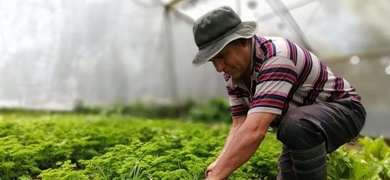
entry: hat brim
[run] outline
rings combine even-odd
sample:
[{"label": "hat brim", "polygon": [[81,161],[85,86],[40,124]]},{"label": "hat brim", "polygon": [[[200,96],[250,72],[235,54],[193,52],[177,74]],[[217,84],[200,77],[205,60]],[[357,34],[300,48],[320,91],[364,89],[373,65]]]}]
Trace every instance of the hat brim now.
[{"label": "hat brim", "polygon": [[219,53],[226,45],[235,40],[241,38],[250,38],[254,36],[256,34],[257,30],[257,23],[253,21],[247,21],[241,23],[239,28],[237,30],[230,34],[224,37],[223,38],[211,43],[205,47],[199,49],[199,51],[196,55],[192,63],[195,67],[197,67],[205,63],[211,59]]}]

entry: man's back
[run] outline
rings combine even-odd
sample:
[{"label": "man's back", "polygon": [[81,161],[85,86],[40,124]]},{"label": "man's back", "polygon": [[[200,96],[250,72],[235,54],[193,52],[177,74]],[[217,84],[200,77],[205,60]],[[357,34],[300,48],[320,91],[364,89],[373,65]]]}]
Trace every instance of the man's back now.
[{"label": "man's back", "polygon": [[[344,79],[333,74],[329,68],[319,61],[317,57],[306,49],[300,47],[287,39],[279,37],[261,37],[255,36],[255,40],[254,47],[255,53],[252,58],[252,87],[245,88],[241,82],[233,80],[225,74],[228,91],[239,88],[241,89],[234,92],[241,92],[243,95],[234,95],[245,98],[241,101],[236,100],[232,102],[232,106],[243,105],[250,109],[257,108],[256,112],[269,112],[281,114],[285,113],[290,108],[303,106],[321,102],[326,102],[349,97],[355,101],[360,101],[360,98],[353,87]],[[238,102],[243,104],[234,104]]]}]

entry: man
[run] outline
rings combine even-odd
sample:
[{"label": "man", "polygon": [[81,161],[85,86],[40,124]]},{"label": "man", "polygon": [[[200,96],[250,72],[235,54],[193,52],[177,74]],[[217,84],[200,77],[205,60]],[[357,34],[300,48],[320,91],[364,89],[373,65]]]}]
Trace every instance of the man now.
[{"label": "man", "polygon": [[292,179],[325,180],[327,176],[326,161],[326,154],[335,150],[358,135],[364,125],[366,112],[360,101],[360,97],[346,80],[333,74],[330,69],[320,62],[314,54],[286,39],[277,37],[268,38],[256,36],[257,26],[256,22],[242,22],[238,15],[229,7],[224,6],[211,11],[199,18],[195,23],[193,28],[194,38],[199,50],[193,62],[196,67],[211,60],[217,72],[223,72],[230,101],[233,120],[231,130],[226,140],[224,148],[216,160],[207,167],[206,174],[206,179],[225,179],[235,170],[248,161],[255,152],[264,138],[270,126],[277,128],[277,139],[283,143],[283,148],[278,160],[279,166],[278,179],[288,180]]}]

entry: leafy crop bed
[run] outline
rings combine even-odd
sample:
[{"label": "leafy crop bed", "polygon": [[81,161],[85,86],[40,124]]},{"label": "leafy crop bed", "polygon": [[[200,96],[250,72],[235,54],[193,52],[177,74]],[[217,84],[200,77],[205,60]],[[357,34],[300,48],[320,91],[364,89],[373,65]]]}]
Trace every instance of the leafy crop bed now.
[{"label": "leafy crop bed", "polygon": [[[213,161],[223,145],[226,135],[229,129],[227,125],[211,125],[173,121],[134,119],[119,117],[91,116],[63,115],[27,116],[6,115],[8,116],[0,116],[0,173],[1,179],[12,179],[16,178],[27,179],[31,178],[54,179],[204,179],[203,171]],[[280,145],[275,139],[274,135],[269,134],[261,147],[262,151],[258,151],[254,158],[231,177],[235,179],[245,179],[266,178],[275,179],[277,168],[276,158],[279,152]]]},{"label": "leafy crop bed", "polygon": [[[120,116],[92,116],[65,114],[40,115],[9,114],[0,116],[0,179],[157,179],[204,179],[204,169],[214,160],[221,149],[229,129],[228,125],[218,124],[193,123],[169,120],[151,120],[131,118]],[[388,179],[390,175],[390,152],[389,147],[385,145],[382,139],[373,140],[366,138],[361,140],[363,147],[361,151],[346,151],[342,147],[330,156],[329,169],[330,179]],[[230,179],[276,179],[277,167],[277,157],[280,151],[281,145],[275,138],[274,134],[269,133],[252,159],[233,174]]]}]

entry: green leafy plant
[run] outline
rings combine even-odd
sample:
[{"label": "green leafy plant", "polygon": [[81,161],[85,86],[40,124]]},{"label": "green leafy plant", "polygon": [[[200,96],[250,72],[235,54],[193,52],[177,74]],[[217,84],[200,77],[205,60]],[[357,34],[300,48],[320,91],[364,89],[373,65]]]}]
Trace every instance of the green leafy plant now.
[{"label": "green leafy plant", "polygon": [[[92,116],[65,114],[60,115],[44,115],[40,116],[16,115],[3,116],[4,121],[0,121],[0,143],[0,157],[3,163],[0,164],[0,176],[5,179],[14,179],[24,177],[51,179],[193,179],[204,179],[204,169],[216,158],[222,147],[230,127],[226,124],[212,125],[208,124],[174,121],[137,119],[120,116]],[[256,154],[252,162],[242,167],[242,171],[237,171],[230,178],[244,178],[248,179],[261,177],[269,176],[276,171],[262,172],[257,168],[265,168],[267,163],[275,162],[280,143],[276,141],[274,135],[270,134],[266,139],[264,149]],[[262,159],[268,160],[261,164]],[[274,167],[276,163],[268,166]],[[267,151],[268,147],[272,147]]]},{"label": "green leafy plant", "polygon": [[222,97],[211,98],[207,103],[196,105],[189,113],[188,117],[191,119],[202,122],[220,122],[231,123],[232,120],[231,115],[231,111],[230,105],[226,98]]},{"label": "green leafy plant", "polygon": [[[23,114],[13,113],[0,116],[0,175],[2,179],[118,179],[204,179],[204,171],[208,164],[214,161],[222,147],[230,127],[225,123],[214,124],[189,122],[173,120],[153,120],[136,118],[113,114],[108,116],[104,115],[54,114]],[[371,139],[366,137],[358,140],[362,150],[347,150],[343,147],[329,155],[328,171],[329,179],[351,179],[389,179],[390,162],[389,157],[389,148],[384,142],[383,138]],[[274,133],[268,133],[260,148],[250,160],[231,175],[230,179],[275,179],[278,171],[277,160],[281,147],[281,143],[277,141]]]},{"label": "green leafy plant", "polygon": [[340,148],[333,153],[329,155],[328,171],[329,179],[334,180],[353,180],[357,179],[378,180],[382,179],[386,180],[390,179],[390,172],[389,174],[390,166],[390,148],[386,144],[382,136],[374,140],[368,137],[365,137],[358,140],[358,143],[362,145],[362,150],[349,149],[351,150],[346,150],[345,146]]}]

